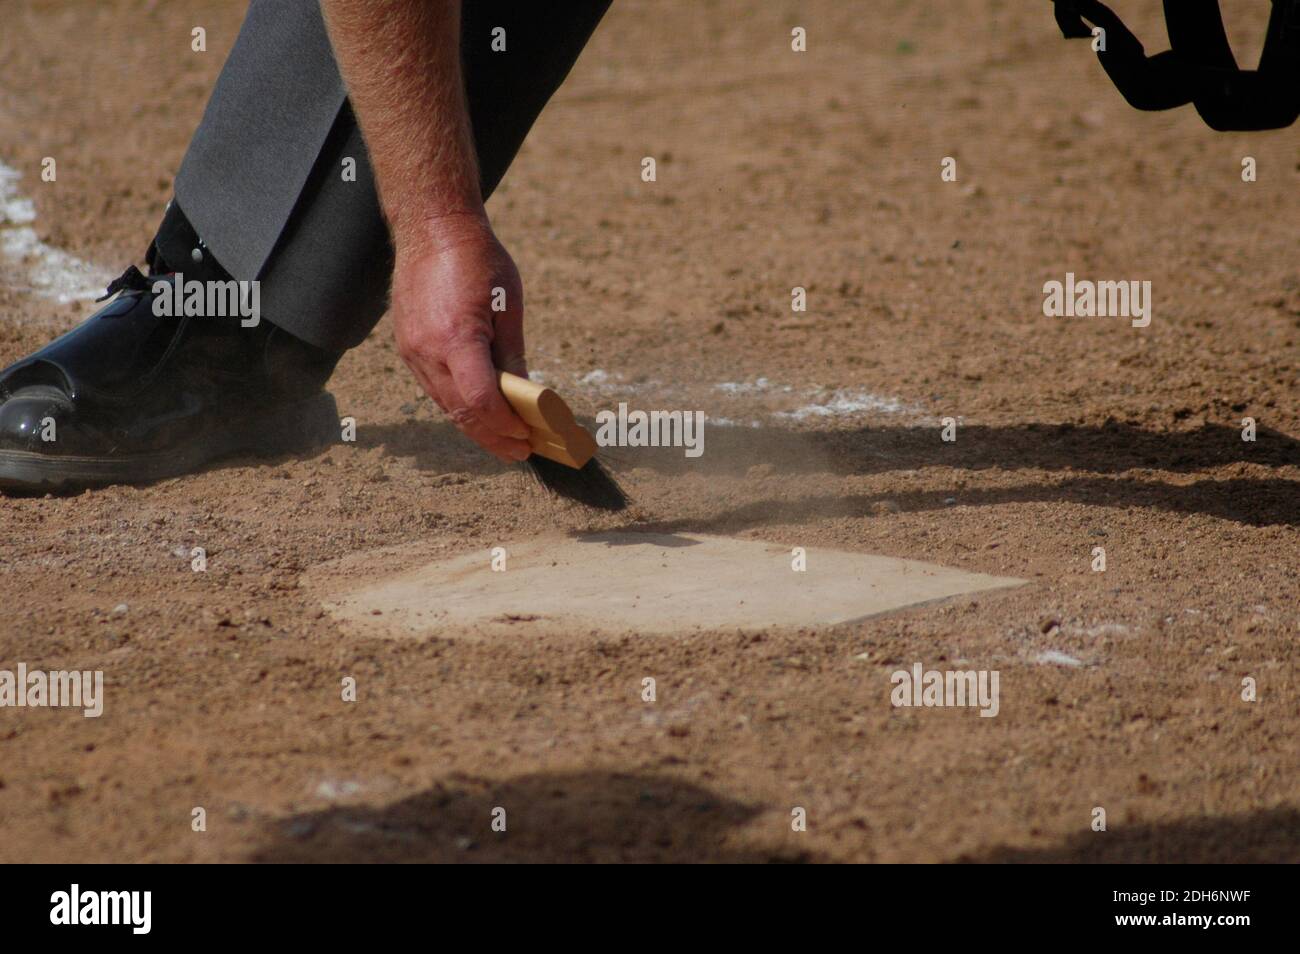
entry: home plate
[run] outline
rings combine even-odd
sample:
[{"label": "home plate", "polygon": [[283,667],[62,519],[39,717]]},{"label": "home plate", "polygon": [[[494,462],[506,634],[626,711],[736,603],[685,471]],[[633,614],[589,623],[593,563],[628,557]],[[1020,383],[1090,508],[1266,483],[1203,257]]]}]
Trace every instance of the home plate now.
[{"label": "home plate", "polygon": [[952,597],[1021,585],[1025,580],[965,572],[923,562],[805,546],[805,569],[797,571],[795,545],[705,535],[614,532],[579,536],[539,538],[479,550],[410,569],[349,590],[346,583],[356,569],[403,563],[396,554],[357,562],[305,581],[335,619],[365,634],[401,638],[604,634],[625,632],[664,633],[696,629],[756,629],[840,624]]}]

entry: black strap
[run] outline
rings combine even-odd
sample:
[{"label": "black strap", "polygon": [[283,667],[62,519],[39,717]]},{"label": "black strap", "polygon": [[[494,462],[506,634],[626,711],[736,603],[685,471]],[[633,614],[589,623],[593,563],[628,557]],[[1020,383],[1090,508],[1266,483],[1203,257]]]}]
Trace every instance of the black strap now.
[{"label": "black strap", "polygon": [[1065,39],[1078,38],[1087,38],[1092,35],[1089,27],[1085,24],[1077,10],[1074,0],[1054,0],[1054,9],[1056,21]]},{"label": "black strap", "polygon": [[1085,20],[1105,31],[1105,49],[1098,51],[1098,59],[1115,85],[1130,105],[1142,110],[1164,110],[1188,104],[1192,101],[1193,89],[1181,59],[1167,51],[1148,58],[1141,43],[1116,14],[1097,0],[1055,0],[1058,24],[1065,20],[1062,30],[1066,37],[1092,37],[1092,30],[1085,24]]},{"label": "black strap", "polygon": [[1227,37],[1218,0],[1163,0],[1172,49],[1148,58],[1140,42],[1115,14],[1099,0],[1054,0],[1057,22],[1066,38],[1091,37],[1088,21],[1106,31],[1106,50],[1098,52],[1099,61],[1126,100],[1138,109],[1161,110],[1193,103],[1206,124],[1219,131],[1272,129],[1292,125],[1300,115],[1300,0],[1274,0],[1264,49],[1258,70],[1239,70]]},{"label": "black strap", "polygon": [[1188,64],[1222,70],[1237,70],[1237,64],[1227,37],[1218,0],[1164,0],[1164,9],[1167,28],[1173,48]]},{"label": "black strap", "polygon": [[1165,12],[1173,48],[1185,62],[1196,64],[1193,102],[1204,121],[1212,128],[1222,131],[1262,130],[1287,127],[1300,118],[1300,22],[1300,4],[1293,0],[1274,0],[1264,47],[1257,70],[1239,70],[1228,41],[1217,0],[1165,0]]}]

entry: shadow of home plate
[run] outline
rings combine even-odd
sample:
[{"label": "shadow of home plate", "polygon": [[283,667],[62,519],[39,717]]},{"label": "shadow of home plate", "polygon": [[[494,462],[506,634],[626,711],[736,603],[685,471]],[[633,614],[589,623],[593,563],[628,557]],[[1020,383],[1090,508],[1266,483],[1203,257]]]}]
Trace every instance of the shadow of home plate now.
[{"label": "shadow of home plate", "polygon": [[303,584],[345,628],[361,634],[394,638],[490,638],[504,635],[607,636],[619,633],[665,634],[687,630],[754,629],[841,624],[949,598],[1021,585],[1025,580],[970,573],[922,562],[819,548],[806,549],[806,570],[792,570],[792,548],[768,542],[706,535],[615,532],[567,537],[542,537],[505,545],[505,570],[494,570],[491,550],[478,550],[410,568],[420,551],[411,547],[353,556],[308,572]]}]

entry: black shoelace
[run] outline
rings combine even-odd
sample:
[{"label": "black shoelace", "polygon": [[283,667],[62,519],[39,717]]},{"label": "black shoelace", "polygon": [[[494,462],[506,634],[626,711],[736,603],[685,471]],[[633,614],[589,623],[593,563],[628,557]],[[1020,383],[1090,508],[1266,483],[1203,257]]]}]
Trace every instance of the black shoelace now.
[{"label": "black shoelace", "polygon": [[96,301],[104,301],[123,291],[130,292],[141,292],[148,291],[152,285],[149,280],[136,266],[130,265],[121,275],[114,279],[107,285],[105,294],[96,299]]}]

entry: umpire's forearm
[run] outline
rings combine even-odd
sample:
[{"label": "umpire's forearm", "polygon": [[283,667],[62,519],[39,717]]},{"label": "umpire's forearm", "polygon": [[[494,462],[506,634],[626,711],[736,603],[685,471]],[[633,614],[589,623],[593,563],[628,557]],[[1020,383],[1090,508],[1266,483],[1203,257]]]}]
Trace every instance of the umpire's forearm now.
[{"label": "umpire's forearm", "polygon": [[320,0],[328,32],[369,152],[382,203],[400,255],[440,241],[440,237],[463,222],[475,228],[482,219],[483,212],[476,156],[465,97],[459,51],[461,0]]}]

